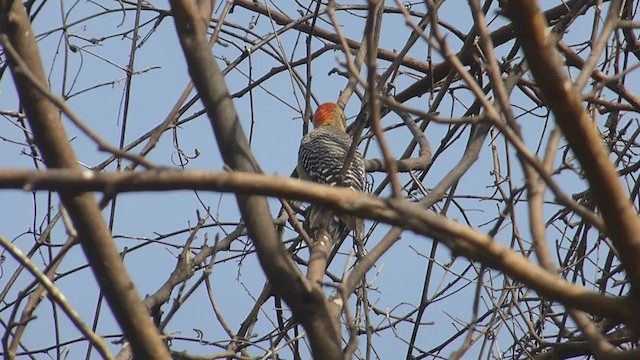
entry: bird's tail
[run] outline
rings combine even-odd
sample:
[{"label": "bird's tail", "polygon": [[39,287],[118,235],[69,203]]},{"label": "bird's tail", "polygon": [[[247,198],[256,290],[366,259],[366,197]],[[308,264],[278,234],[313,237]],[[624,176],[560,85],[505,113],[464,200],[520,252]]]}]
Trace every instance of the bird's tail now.
[{"label": "bird's tail", "polygon": [[341,215],[333,213],[332,211],[317,205],[310,205],[307,209],[304,225],[305,229],[310,236],[315,240],[319,230],[323,227],[331,238],[332,244],[340,243],[346,238],[351,231],[356,231],[356,234],[363,234],[364,228],[362,220],[349,215]]}]

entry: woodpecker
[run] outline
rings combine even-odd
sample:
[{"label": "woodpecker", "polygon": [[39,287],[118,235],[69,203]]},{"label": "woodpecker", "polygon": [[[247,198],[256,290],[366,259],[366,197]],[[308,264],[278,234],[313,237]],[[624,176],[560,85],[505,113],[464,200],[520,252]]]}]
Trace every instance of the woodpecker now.
[{"label": "woodpecker", "polygon": [[[343,179],[340,175],[352,143],[352,137],[346,133],[346,117],[342,109],[336,103],[325,103],[318,107],[313,118],[314,129],[303,137],[299,148],[297,170],[299,178],[326,185],[347,187],[355,191],[363,191],[365,183],[365,162],[357,147],[350,164],[346,164],[347,168]],[[334,215],[324,227],[334,243],[343,240],[350,231],[356,231],[356,236],[363,236],[363,224],[361,219],[343,215]],[[306,224],[311,236],[315,238],[323,220],[326,210],[312,205],[307,212]]]}]

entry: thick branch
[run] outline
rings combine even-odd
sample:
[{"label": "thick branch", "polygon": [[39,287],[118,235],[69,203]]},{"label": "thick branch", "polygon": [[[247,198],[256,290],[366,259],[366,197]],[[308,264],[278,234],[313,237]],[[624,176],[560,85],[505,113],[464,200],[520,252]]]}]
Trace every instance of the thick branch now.
[{"label": "thick branch", "polygon": [[[169,352],[157,329],[152,322],[125,268],[93,195],[68,189],[60,193],[60,197],[77,231],[79,240],[100,286],[120,326],[138,358],[157,359],[170,359]],[[35,141],[48,168],[80,169],[62,124],[56,106],[39,91],[35,85],[23,74],[25,70],[32,73],[40,85],[47,84],[47,80],[33,33],[25,8],[21,1],[1,0],[0,5],[0,24],[6,55],[22,105],[27,116]],[[10,46],[16,51],[8,51]]]},{"label": "thick branch", "polygon": [[539,9],[536,1],[505,1],[507,11],[513,22],[516,33],[526,55],[527,60],[535,79],[576,157],[582,165],[592,193],[601,211],[611,239],[628,274],[631,284],[631,295],[635,303],[640,302],[640,221],[621,185],[620,180],[610,159],[608,150],[604,146],[598,130],[581,104],[581,95],[574,88],[565,75],[555,49],[556,37],[547,30],[547,23]]},{"label": "thick branch", "polygon": [[[425,236],[440,240],[454,252],[498,270],[525,284],[550,300],[556,300],[566,305],[595,315],[613,318],[639,330],[640,324],[635,307],[625,300],[603,296],[561,279],[529,261],[521,255],[491,238],[471,228],[424,209],[421,205],[404,200],[388,202],[373,196],[341,188],[327,186],[285,177],[236,172],[219,172],[157,170],[135,173],[98,173],[61,170],[51,170],[46,172],[30,171],[0,171],[0,188],[25,188],[31,190],[65,190],[71,188],[82,190],[121,192],[191,189],[241,193],[246,197],[250,194],[279,197],[312,202],[331,209],[337,212],[386,223],[404,228]],[[299,287],[303,277],[298,274],[282,293],[294,297],[293,291],[302,291]],[[306,300],[311,307],[315,305],[314,292],[304,299],[293,298],[297,301]],[[270,266],[278,266],[282,260],[275,259],[276,264],[266,264]],[[282,286],[282,278],[276,278],[277,283]],[[286,271],[278,268],[274,270],[269,267],[270,271]],[[291,276],[288,272],[278,276]]]},{"label": "thick branch", "polygon": [[[328,303],[321,288],[308,283],[290,259],[274,228],[266,198],[239,192],[236,197],[247,231],[255,246],[262,267],[275,290],[285,301],[307,332],[314,357],[325,359],[341,359],[340,336],[337,332],[329,312]],[[191,77],[203,102],[214,131],[220,151],[225,162],[233,170],[260,174],[261,171],[251,151],[226,86],[224,77],[220,70],[206,41],[206,28],[208,20],[201,17],[194,3],[189,0],[172,0],[171,5],[178,35],[185,54]]]}]

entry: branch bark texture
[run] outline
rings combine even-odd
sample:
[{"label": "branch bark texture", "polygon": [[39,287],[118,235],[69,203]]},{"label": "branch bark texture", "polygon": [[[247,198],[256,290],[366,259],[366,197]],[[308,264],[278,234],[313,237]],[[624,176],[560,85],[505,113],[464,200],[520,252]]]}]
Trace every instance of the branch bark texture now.
[{"label": "branch bark texture", "polygon": [[[388,223],[443,242],[455,255],[461,255],[500,271],[530,287],[545,297],[594,315],[613,318],[635,329],[640,329],[640,321],[634,306],[626,300],[600,295],[562,279],[534,264],[520,254],[472,228],[426,210],[421,204],[403,200],[386,201],[370,195],[336,187],[332,187],[285,177],[237,172],[218,173],[197,171],[150,171],[139,173],[101,174],[60,170],[52,170],[45,173],[29,171],[0,172],[0,185],[4,188],[15,188],[61,190],[71,187],[84,190],[122,192],[128,192],[188,189],[233,192],[242,197],[250,197],[250,194],[280,197],[317,203],[340,213],[350,214],[362,218]],[[313,297],[325,298],[315,288],[306,291],[304,279],[296,268],[289,269],[288,258],[263,260],[264,252],[272,256],[280,256],[280,250],[274,245],[255,244],[267,275],[277,277],[273,280],[283,287],[282,294],[292,297],[292,308],[297,305],[296,311],[325,314],[324,309],[306,309],[320,302]],[[306,321],[311,321],[308,314],[301,317]],[[264,233],[259,233],[257,239],[263,240]],[[247,227],[251,223],[245,218]],[[312,322],[311,326],[320,326]],[[295,277],[290,274],[295,270]]]},{"label": "branch bark texture", "polygon": [[[79,241],[101,288],[118,322],[137,357],[147,359],[170,359],[169,352],[159,332],[151,320],[129,276],[110,234],[94,196],[90,193],[67,190],[59,193],[62,202],[70,217],[77,232]],[[38,148],[47,167],[78,170],[79,165],[62,124],[57,108],[23,74],[26,70],[35,75],[40,84],[47,84],[47,78],[41,60],[37,44],[24,6],[21,1],[3,0],[0,3],[0,26],[5,53],[21,101],[33,135],[33,140]],[[7,51],[10,46],[15,51]]]},{"label": "branch bark texture", "polygon": [[581,94],[576,91],[564,72],[558,55],[555,49],[557,37],[548,30],[546,21],[539,8],[537,1],[527,0],[525,1],[505,1],[507,13],[511,19],[517,36],[521,44],[534,77],[576,157],[582,165],[586,177],[590,185],[590,190],[599,207],[611,238],[631,282],[631,297],[635,303],[640,303],[640,227],[640,221],[620,183],[619,178],[596,127],[581,104]]},{"label": "branch bark texture", "polygon": [[[307,332],[314,357],[320,359],[342,359],[341,339],[329,310],[329,305],[321,288],[308,283],[291,260],[275,230],[269,208],[265,197],[238,192],[236,198],[249,235],[255,247],[262,267],[275,290],[285,301]],[[214,131],[220,151],[225,163],[234,171],[256,173],[262,172],[251,151],[227,88],[224,77],[214,58],[206,39],[206,30],[209,19],[201,16],[194,2],[187,0],[170,0],[174,16],[175,25],[184,51],[190,75],[204,105]]]}]

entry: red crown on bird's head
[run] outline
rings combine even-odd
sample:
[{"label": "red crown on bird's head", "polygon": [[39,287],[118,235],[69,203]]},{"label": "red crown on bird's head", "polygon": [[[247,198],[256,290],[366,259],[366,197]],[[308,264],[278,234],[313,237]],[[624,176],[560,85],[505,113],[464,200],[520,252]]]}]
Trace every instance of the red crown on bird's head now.
[{"label": "red crown on bird's head", "polygon": [[332,125],[338,127],[342,129],[346,129],[346,117],[342,109],[337,104],[333,103],[324,103],[318,107],[315,113],[313,120],[314,126],[317,128],[321,126],[328,125]]}]

